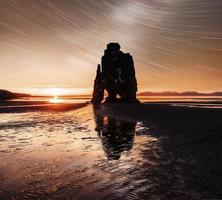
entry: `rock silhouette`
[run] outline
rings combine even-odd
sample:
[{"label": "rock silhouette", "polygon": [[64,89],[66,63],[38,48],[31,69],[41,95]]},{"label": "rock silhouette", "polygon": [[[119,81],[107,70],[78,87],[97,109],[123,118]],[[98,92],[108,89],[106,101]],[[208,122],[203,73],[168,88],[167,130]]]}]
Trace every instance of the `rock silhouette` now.
[{"label": "rock silhouette", "polygon": [[5,101],[17,98],[27,97],[31,96],[31,95],[20,93],[14,93],[7,90],[4,90],[0,89],[0,101]]},{"label": "rock silhouette", "polygon": [[[135,71],[134,64],[132,56],[128,53],[123,53],[120,49],[120,45],[117,43],[108,43],[106,51],[105,49],[104,54],[102,57],[101,62],[102,68],[99,64],[97,67],[97,72],[96,77],[94,83],[94,89],[92,99],[92,104],[99,104],[103,101],[104,95],[104,91],[106,90],[109,96],[106,98],[106,102],[139,102],[136,98],[137,86],[137,81],[135,75]],[[118,95],[121,98],[117,98]]]}]

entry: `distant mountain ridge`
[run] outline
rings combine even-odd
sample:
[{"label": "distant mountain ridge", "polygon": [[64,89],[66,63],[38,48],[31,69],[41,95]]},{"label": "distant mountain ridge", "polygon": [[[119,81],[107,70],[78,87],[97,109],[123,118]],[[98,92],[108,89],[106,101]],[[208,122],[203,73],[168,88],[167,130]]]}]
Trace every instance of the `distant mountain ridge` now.
[{"label": "distant mountain ridge", "polygon": [[202,93],[194,91],[177,92],[171,91],[158,92],[144,91],[146,92],[141,92],[136,95],[141,96],[222,96],[222,92],[218,92],[206,93]]},{"label": "distant mountain ridge", "polygon": [[3,101],[13,99],[15,98],[28,97],[32,95],[21,93],[14,93],[7,90],[4,90],[0,89],[0,102],[1,100]]}]

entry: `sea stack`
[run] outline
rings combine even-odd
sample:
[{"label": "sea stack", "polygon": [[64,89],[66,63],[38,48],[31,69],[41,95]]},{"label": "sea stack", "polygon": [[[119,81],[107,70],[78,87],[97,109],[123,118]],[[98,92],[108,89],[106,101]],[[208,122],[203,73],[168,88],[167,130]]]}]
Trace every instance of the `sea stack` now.
[{"label": "sea stack", "polygon": [[125,102],[138,102],[136,97],[137,87],[137,80],[136,80],[134,64],[132,56],[128,53],[124,53],[120,50],[121,46],[117,43],[109,43],[106,48],[102,57],[101,62],[101,67],[99,64],[97,67],[97,72],[96,77],[94,83],[94,88],[93,95],[91,100],[93,104],[99,104],[103,101],[105,89],[108,95],[105,101],[106,103]]}]

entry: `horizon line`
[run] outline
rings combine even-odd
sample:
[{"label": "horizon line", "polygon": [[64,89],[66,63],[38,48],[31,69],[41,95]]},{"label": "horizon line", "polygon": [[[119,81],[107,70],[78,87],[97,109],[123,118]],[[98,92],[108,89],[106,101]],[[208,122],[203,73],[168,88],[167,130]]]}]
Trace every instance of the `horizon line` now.
[{"label": "horizon line", "polygon": [[[87,96],[92,95],[93,88],[78,88],[58,87],[34,87],[32,88],[12,88],[0,89],[2,90],[6,90],[15,93],[20,93],[27,94],[33,96]],[[143,95],[140,93],[154,93],[158,94],[165,93],[166,96],[168,92],[169,93],[174,93],[178,95],[180,94],[187,93],[197,93],[201,95],[207,95],[215,93],[222,93],[222,90],[207,91],[189,90],[180,91],[174,90],[158,90],[140,89],[142,90],[138,90],[137,95]]]}]

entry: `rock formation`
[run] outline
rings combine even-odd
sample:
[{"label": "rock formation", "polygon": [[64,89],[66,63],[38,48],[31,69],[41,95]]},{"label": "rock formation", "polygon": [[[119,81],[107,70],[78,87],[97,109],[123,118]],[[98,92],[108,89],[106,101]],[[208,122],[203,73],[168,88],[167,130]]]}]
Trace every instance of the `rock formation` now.
[{"label": "rock formation", "polygon": [[[106,90],[109,96],[106,98],[106,102],[139,102],[136,98],[137,85],[137,81],[135,75],[134,63],[132,56],[128,53],[123,53],[120,49],[120,45],[117,43],[109,43],[106,50],[104,52],[104,56],[103,54],[101,63],[102,67],[102,70],[100,65],[98,64],[96,77],[94,83],[94,88],[92,100],[92,104],[100,104],[104,97],[104,90]],[[117,98],[118,95],[121,98]]]},{"label": "rock formation", "polygon": [[5,101],[17,98],[28,97],[32,96],[31,95],[20,93],[14,93],[7,90],[4,90],[0,89],[0,101]]}]

